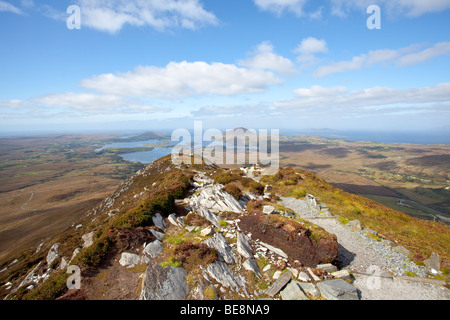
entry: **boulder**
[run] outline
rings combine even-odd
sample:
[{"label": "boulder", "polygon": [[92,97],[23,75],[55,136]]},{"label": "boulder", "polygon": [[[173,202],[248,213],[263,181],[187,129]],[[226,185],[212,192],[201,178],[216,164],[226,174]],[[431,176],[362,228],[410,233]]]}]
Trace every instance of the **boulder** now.
[{"label": "boulder", "polygon": [[282,300],[308,300],[308,298],[295,281],[291,281],[280,293]]},{"label": "boulder", "polygon": [[306,273],[302,271],[302,272],[299,273],[297,278],[302,281],[305,282],[310,282],[311,280],[307,273]]},{"label": "boulder", "polygon": [[149,244],[144,248],[144,252],[152,258],[156,258],[163,250],[163,246],[161,242],[162,241],[156,240]]},{"label": "boulder", "polygon": [[325,298],[329,300],[359,300],[358,290],[352,285],[342,279],[336,279],[332,280],[325,281],[317,283],[317,286],[320,291],[321,295]]},{"label": "boulder", "polygon": [[247,238],[243,233],[239,232],[237,234],[237,251],[242,257],[247,258],[254,258],[252,248]]},{"label": "boulder", "polygon": [[351,279],[351,275],[350,274],[347,270],[344,269],[331,273],[332,276],[337,279]]},{"label": "boulder", "polygon": [[165,222],[163,218],[159,212],[156,212],[152,218],[154,225],[164,232],[165,232],[166,228],[167,227]]},{"label": "boulder", "polygon": [[217,216],[208,209],[206,208],[199,208],[195,213],[203,217],[210,222],[217,228],[220,229],[219,220],[218,222]]},{"label": "boulder", "polygon": [[219,259],[229,264],[233,264],[236,263],[236,257],[232,249],[224,237],[221,233],[216,233],[214,237],[205,240],[205,242],[208,246],[217,250]]},{"label": "boulder", "polygon": [[161,240],[163,240],[165,236],[165,234],[152,229],[150,229],[150,231],[156,239]]},{"label": "boulder", "polygon": [[185,298],[189,290],[186,279],[186,272],[183,268],[171,267],[170,266],[165,268],[158,264],[154,264],[147,267],[142,284],[142,288],[140,296],[140,300],[181,300]]}]

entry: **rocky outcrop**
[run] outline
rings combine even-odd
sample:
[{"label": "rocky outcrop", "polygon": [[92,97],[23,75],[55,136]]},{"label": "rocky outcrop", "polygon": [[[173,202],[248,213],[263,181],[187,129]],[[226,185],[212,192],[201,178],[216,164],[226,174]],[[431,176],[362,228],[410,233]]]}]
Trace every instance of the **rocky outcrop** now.
[{"label": "rocky outcrop", "polygon": [[217,250],[218,254],[220,260],[224,261],[229,264],[233,264],[236,263],[236,257],[232,249],[224,237],[221,233],[216,233],[214,237],[207,239],[205,242],[208,246]]},{"label": "rocky outcrop", "polygon": [[140,300],[181,300],[185,298],[188,292],[189,288],[186,281],[186,271],[182,268],[169,266],[164,268],[160,264],[155,264],[147,267],[144,277],[140,296]]},{"label": "rocky outcrop", "polygon": [[199,194],[192,196],[189,200],[189,204],[193,210],[197,210],[201,208],[206,208],[213,212],[223,212],[227,211],[232,212],[239,213],[243,212],[244,209],[240,203],[236,199],[226,192],[222,190],[222,185],[210,185],[199,189]]}]

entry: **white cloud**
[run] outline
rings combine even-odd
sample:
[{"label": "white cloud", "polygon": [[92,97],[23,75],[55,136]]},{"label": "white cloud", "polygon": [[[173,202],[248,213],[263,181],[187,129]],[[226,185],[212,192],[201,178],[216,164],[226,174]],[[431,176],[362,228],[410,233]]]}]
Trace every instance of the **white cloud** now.
[{"label": "white cloud", "polygon": [[88,27],[111,33],[115,33],[122,29],[125,25],[138,26],[149,26],[158,30],[162,30],[179,27],[190,29],[196,29],[205,25],[214,25],[218,23],[218,20],[214,14],[205,10],[199,0],[156,0],[152,1],[142,0],[129,1],[125,0],[112,0],[108,1],[100,0],[78,0],[77,3],[81,8],[82,18],[82,24]]},{"label": "white cloud", "polygon": [[74,112],[80,112],[84,114],[100,114],[123,113],[151,113],[167,111],[169,109],[155,107],[140,103],[139,101],[115,95],[106,95],[87,93],[70,93],[53,94],[39,97],[32,100],[42,104],[46,107],[54,107],[56,108],[65,107]]},{"label": "white cloud", "polygon": [[320,60],[316,56],[316,54],[321,53],[327,53],[328,51],[327,45],[326,41],[322,39],[320,40],[313,37],[309,37],[302,40],[302,41],[293,52],[301,54],[297,58],[297,62],[301,63],[305,66],[315,64]]},{"label": "white cloud", "polygon": [[251,68],[258,69],[262,69],[271,70],[279,72],[283,74],[291,75],[295,74],[295,67],[291,60],[276,54],[274,51],[273,45],[267,41],[260,44],[250,57],[244,60],[239,61],[239,65]]},{"label": "white cloud", "polygon": [[367,68],[377,64],[385,64],[391,62],[400,67],[410,66],[428,61],[429,60],[438,56],[450,53],[450,42],[440,42],[429,48],[418,51],[423,46],[417,45],[401,48],[396,50],[392,49],[383,49],[370,51],[366,54],[362,54],[358,56],[354,56],[351,60],[335,62],[321,66],[314,72],[314,77],[324,77],[331,74],[344,72],[354,70],[358,70]]},{"label": "white cloud", "polygon": [[198,62],[184,62],[172,62],[163,68],[151,66],[139,66],[131,72],[112,74],[102,74],[82,81],[81,86],[101,93],[140,97],[159,98],[181,98],[198,95],[235,95],[239,94],[263,92],[268,86],[277,84],[281,82],[272,72],[256,69],[241,68],[231,64]]},{"label": "white cloud", "polygon": [[[274,105],[279,108],[287,110],[290,112],[302,112],[306,109],[311,110],[321,110],[327,112],[331,110],[338,113],[359,112],[367,112],[371,106],[375,110],[398,108],[409,108],[414,105],[414,110],[424,109],[431,113],[434,110],[446,111],[436,107],[441,104],[450,102],[450,83],[442,83],[431,87],[415,88],[400,90],[391,88],[379,87],[375,87],[349,92],[347,88],[342,86],[327,88],[319,86],[314,86],[310,88],[302,88],[294,90],[296,97],[290,100],[276,102]],[[429,104],[434,103],[434,108],[423,104]]]},{"label": "white cloud", "polygon": [[369,6],[375,4],[381,6],[383,10],[385,8],[390,15],[404,15],[408,17],[417,17],[429,13],[440,12],[450,8],[450,1],[446,0],[369,0],[331,0],[332,14],[343,17],[348,15],[350,11],[355,9],[360,10],[364,10]]},{"label": "white cloud", "polygon": [[286,11],[294,12],[297,16],[303,16],[303,7],[307,0],[254,0],[255,5],[262,10],[272,12],[278,15],[280,15]]},{"label": "white cloud", "polygon": [[0,1],[0,12],[9,12],[17,14],[23,14],[23,11],[15,6],[9,3],[4,1]]}]

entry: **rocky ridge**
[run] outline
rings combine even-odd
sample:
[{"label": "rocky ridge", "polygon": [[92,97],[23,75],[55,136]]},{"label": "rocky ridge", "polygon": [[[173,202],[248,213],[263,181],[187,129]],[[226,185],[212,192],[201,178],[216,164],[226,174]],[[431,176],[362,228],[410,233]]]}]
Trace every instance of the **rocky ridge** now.
[{"label": "rocky ridge", "polygon": [[[396,281],[407,272],[413,272],[424,279],[429,270],[416,265],[407,258],[407,253],[394,244],[375,240],[370,236],[372,230],[360,230],[357,220],[342,226],[332,213],[312,195],[307,195],[304,200],[292,198],[281,198],[279,202],[272,200],[268,192],[263,195],[246,192],[237,200],[225,191],[223,185],[214,182],[212,172],[196,170],[193,174],[187,196],[176,201],[171,213],[156,212],[152,216],[152,224],[135,230],[123,230],[118,233],[121,241],[106,257],[107,261],[82,276],[81,288],[76,295],[70,289],[60,299],[97,299],[101,296],[96,288],[99,283],[115,279],[118,284],[129,283],[128,294],[103,294],[103,298],[119,298],[156,300],[165,299],[258,299],[265,298],[289,300],[328,299],[335,300],[385,298],[380,292],[391,286],[390,281]],[[96,245],[94,231],[82,235],[80,244],[68,258],[58,251],[60,243],[53,243],[44,261],[39,262],[9,295],[13,295],[18,290],[31,290],[42,285],[55,270],[65,270],[83,249],[92,248]],[[127,194],[139,177],[146,178],[151,175],[144,168],[123,185],[119,190],[90,213],[93,222],[105,216],[111,219],[122,211],[117,204],[133,206],[127,203]],[[427,292],[432,299],[449,299],[447,288],[429,284],[419,284],[419,290]],[[172,170],[171,166],[158,161],[150,166],[162,173]],[[142,192],[134,192],[133,199],[144,198],[152,187],[144,186]],[[367,284],[375,278],[383,280],[383,286],[375,290]],[[367,275],[367,269],[373,265],[380,266],[381,274]],[[260,206],[249,210],[249,206],[259,202]],[[313,239],[313,235],[321,234],[319,239]],[[395,298],[406,299],[410,297],[405,295]],[[154,188],[158,182],[152,182]],[[281,204],[283,209],[277,209]]]}]

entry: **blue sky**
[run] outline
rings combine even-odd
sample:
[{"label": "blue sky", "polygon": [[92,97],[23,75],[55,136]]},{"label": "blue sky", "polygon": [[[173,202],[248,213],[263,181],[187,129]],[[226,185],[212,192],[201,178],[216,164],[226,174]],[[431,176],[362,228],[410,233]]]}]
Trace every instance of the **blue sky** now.
[{"label": "blue sky", "polygon": [[[134,0],[71,0],[43,1],[23,0],[0,0],[0,132],[111,130],[141,130],[191,128],[195,120],[202,120],[204,127],[225,129],[234,127],[292,129],[330,128],[340,130],[409,131],[449,130],[450,102],[450,0],[314,0]],[[379,5],[381,15],[381,29],[369,30],[365,22],[371,15],[366,12],[369,5]],[[73,4],[80,9],[80,29],[68,29],[66,20],[72,15],[66,11]]]}]

